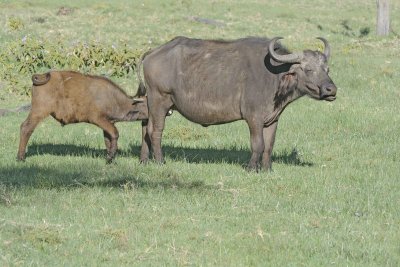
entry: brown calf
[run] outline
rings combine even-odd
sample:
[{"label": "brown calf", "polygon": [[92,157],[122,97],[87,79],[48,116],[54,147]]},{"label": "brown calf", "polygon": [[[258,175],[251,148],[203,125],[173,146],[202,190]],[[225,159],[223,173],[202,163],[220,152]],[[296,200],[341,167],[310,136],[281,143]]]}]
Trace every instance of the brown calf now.
[{"label": "brown calf", "polygon": [[21,124],[20,133],[20,141],[17,160],[24,160],[27,143],[32,133],[39,122],[50,115],[55,119],[60,122],[62,126],[73,123],[84,122],[93,124],[103,129],[104,138],[107,151],[107,162],[110,163],[113,159],[117,150],[118,131],[114,124],[115,122],[124,121],[146,120],[148,116],[147,102],[145,97],[139,98],[133,98],[129,96],[117,85],[105,77],[86,75],[71,71],[52,71],[44,74],[36,74],[32,76],[33,85],[32,90],[32,108],[26,120]]}]

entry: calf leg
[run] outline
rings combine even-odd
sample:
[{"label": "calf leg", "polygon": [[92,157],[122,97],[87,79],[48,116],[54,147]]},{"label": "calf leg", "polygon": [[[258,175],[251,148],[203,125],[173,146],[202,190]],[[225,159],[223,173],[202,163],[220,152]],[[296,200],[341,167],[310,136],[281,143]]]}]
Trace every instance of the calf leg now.
[{"label": "calf leg", "polygon": [[[107,163],[111,163],[115,156],[117,149],[117,143],[119,136],[119,135],[118,131],[114,124],[105,119],[101,119],[96,122],[93,123],[97,125],[97,126],[103,129],[104,137],[105,135],[105,140],[108,139],[107,141],[105,141],[107,149]],[[108,140],[109,140],[109,147],[107,147],[107,146]]]},{"label": "calf leg", "polygon": [[103,130],[104,141],[105,143],[106,149],[108,154],[110,153],[111,145],[111,137],[107,132]]},{"label": "calf leg", "polygon": [[34,130],[41,120],[48,116],[46,115],[40,116],[36,115],[31,111],[26,120],[21,124],[20,129],[20,139],[18,152],[17,156],[17,160],[23,161],[25,158],[26,147],[30,137]]},{"label": "calf leg", "polygon": [[247,168],[250,170],[258,170],[259,163],[260,157],[264,150],[263,129],[263,125],[252,121],[248,121],[248,125],[250,130],[250,134],[251,148],[252,154]]},{"label": "calf leg", "polygon": [[262,168],[265,170],[272,170],[272,152],[275,140],[276,131],[278,122],[277,121],[275,122],[269,126],[264,128],[263,131],[263,135],[265,147],[262,159]]},{"label": "calf leg", "polygon": [[147,128],[148,122],[146,119],[146,121],[142,121],[142,143],[140,155],[140,162],[143,163],[147,163],[148,159],[149,161],[149,156],[150,152],[151,144],[150,138],[147,132]]}]

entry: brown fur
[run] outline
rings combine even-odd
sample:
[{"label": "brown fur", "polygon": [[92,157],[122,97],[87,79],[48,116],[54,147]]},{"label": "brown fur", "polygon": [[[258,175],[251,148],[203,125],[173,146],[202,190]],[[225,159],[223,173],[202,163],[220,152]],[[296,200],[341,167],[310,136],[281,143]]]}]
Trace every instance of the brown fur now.
[{"label": "brown fur", "polygon": [[38,123],[50,115],[63,125],[74,123],[85,122],[93,124],[103,129],[105,143],[108,154],[107,161],[111,162],[115,155],[117,148],[117,142],[119,134],[114,122],[125,121],[145,120],[148,118],[147,103],[146,96],[138,100],[128,96],[120,87],[110,80],[106,78],[98,76],[86,75],[76,72],[70,71],[53,71],[43,74],[36,74],[32,76],[33,85],[32,90],[32,108],[26,120],[21,124],[20,137],[20,141],[17,160],[25,160],[25,154],[26,146],[31,135]]}]

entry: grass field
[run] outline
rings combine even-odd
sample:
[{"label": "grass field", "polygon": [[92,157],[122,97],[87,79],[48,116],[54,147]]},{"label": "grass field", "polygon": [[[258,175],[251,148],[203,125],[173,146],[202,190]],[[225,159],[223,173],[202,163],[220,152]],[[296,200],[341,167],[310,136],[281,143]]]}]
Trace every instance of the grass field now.
[{"label": "grass field", "polygon": [[[161,166],[156,164],[140,165],[138,159],[141,135],[140,123],[120,123],[119,152],[115,164],[106,165],[102,130],[86,123],[62,127],[50,117],[38,126],[31,138],[25,163],[15,162],[19,138],[19,126],[28,113],[12,113],[0,118],[0,266],[176,266],[186,265],[221,266],[400,266],[400,260],[400,74],[400,38],[400,3],[391,0],[391,26],[395,32],[386,38],[375,37],[375,1],[354,0],[273,1],[118,1],[70,0],[67,5],[60,0],[16,1],[1,0],[0,5],[0,47],[3,51],[10,42],[17,42],[25,37],[70,44],[81,42],[96,42],[109,46],[145,50],[163,43],[177,35],[202,38],[232,39],[251,35],[262,36],[285,36],[283,43],[293,50],[322,48],[316,37],[321,35],[329,40],[333,50],[329,74],[339,88],[337,100],[331,103],[302,98],[288,107],[280,118],[273,156],[273,172],[248,172],[243,168],[250,156],[249,132],[244,121],[205,128],[189,122],[176,113],[167,119],[163,142],[167,164]],[[6,80],[0,80],[0,108],[13,108],[29,101],[29,96],[9,93]],[[137,86],[136,76],[130,75],[112,78],[130,93],[135,93]],[[194,16],[218,21],[222,27],[193,21]],[[30,83],[30,75],[21,76],[21,83]],[[56,14],[63,6],[68,8],[65,15]]]}]

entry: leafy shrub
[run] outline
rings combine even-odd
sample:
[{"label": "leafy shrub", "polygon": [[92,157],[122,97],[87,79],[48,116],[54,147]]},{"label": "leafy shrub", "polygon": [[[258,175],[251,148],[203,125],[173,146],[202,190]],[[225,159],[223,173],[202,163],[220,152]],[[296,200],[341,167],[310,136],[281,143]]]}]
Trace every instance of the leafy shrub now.
[{"label": "leafy shrub", "polygon": [[64,69],[80,71],[86,73],[101,74],[114,77],[124,77],[135,70],[137,61],[142,53],[142,51],[129,48],[126,44],[121,47],[109,46],[95,42],[91,43],[86,43],[78,42],[71,45],[60,42],[52,42],[25,37],[21,40],[8,43],[0,52],[0,71],[0,78],[6,83],[5,87],[10,92],[18,94],[29,94],[31,83],[30,76],[35,73],[48,71],[50,69]]},{"label": "leafy shrub", "polygon": [[24,28],[24,24],[22,20],[20,18],[14,17],[12,17],[8,19],[8,26],[11,30],[16,31]]}]

